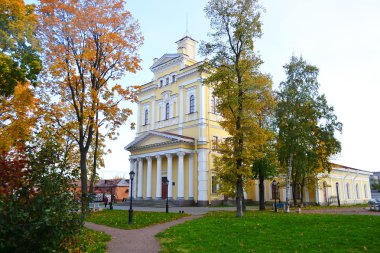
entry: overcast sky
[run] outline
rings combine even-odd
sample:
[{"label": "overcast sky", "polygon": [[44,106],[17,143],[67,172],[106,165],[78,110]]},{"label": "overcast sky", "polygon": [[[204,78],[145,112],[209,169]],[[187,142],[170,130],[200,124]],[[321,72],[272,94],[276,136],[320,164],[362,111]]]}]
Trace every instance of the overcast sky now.
[{"label": "overcast sky", "polygon": [[[336,136],[342,141],[342,152],[331,161],[358,169],[373,171],[380,171],[380,130],[380,62],[380,0],[365,0],[361,1],[345,0],[262,0],[261,4],[266,10],[262,17],[264,36],[256,41],[256,50],[264,62],[262,70],[272,76],[275,90],[285,77],[282,66],[287,63],[292,55],[301,56],[309,63],[319,68],[320,93],[325,93],[329,104],[335,107],[335,113],[343,124],[343,133]],[[153,76],[149,69],[155,57],[160,57],[165,53],[176,52],[176,41],[184,35],[186,30],[186,16],[188,16],[188,31],[193,38],[199,41],[208,39],[209,22],[205,17],[203,10],[206,0],[129,0],[126,7],[140,23],[142,33],[145,39],[140,51],[142,70],[134,75],[127,75],[122,81],[124,85],[143,84],[150,81]],[[129,170],[128,152],[122,148],[134,139],[135,132],[124,126],[120,131],[120,138],[116,141],[108,142],[108,148],[112,149],[112,154],[106,157],[106,168],[99,171],[100,177],[128,176]],[[129,120],[136,121],[134,116]],[[135,112],[137,107],[132,106]]]}]

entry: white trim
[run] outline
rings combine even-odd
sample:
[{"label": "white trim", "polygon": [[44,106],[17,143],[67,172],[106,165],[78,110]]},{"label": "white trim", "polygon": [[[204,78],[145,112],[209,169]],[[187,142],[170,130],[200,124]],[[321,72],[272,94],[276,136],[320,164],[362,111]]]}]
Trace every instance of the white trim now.
[{"label": "white trim", "polygon": [[151,129],[153,130],[155,127],[155,96],[152,96],[152,102],[151,117]]}]

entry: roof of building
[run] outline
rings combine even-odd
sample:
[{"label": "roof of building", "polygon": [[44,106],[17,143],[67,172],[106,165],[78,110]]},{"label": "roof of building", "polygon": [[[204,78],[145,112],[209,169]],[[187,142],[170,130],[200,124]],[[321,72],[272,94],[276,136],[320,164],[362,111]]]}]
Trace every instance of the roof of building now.
[{"label": "roof of building", "polygon": [[371,174],[374,172],[358,169],[347,166],[334,163],[331,163],[333,167],[333,169],[339,168],[347,170],[351,170],[359,172],[371,173]]},{"label": "roof of building", "polygon": [[[186,136],[176,134],[168,132],[163,132],[151,130],[151,131],[146,132],[136,138],[123,149],[128,150],[133,150],[141,148],[147,148],[154,147],[158,145],[163,145],[167,144],[167,145],[180,142],[185,143],[194,144],[195,140],[194,138]],[[166,142],[154,144],[150,144],[146,146],[141,147],[137,147],[137,144],[150,137],[151,136],[159,136],[169,140]]]}]

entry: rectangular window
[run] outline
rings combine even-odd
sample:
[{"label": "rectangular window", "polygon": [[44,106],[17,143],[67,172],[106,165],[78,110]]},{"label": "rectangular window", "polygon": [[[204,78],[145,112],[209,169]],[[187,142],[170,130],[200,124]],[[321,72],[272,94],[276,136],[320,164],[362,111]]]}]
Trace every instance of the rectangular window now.
[{"label": "rectangular window", "polygon": [[160,86],[158,87],[162,87],[163,85],[163,80],[160,80]]},{"label": "rectangular window", "polygon": [[212,149],[216,149],[218,146],[218,137],[217,136],[213,136],[212,139]]},{"label": "rectangular window", "polygon": [[176,82],[175,81],[175,75],[173,75],[172,78],[172,83]]},{"label": "rectangular window", "polygon": [[211,178],[211,183],[212,187],[211,191],[212,189],[212,194],[217,194],[218,192],[218,187],[219,189],[217,179],[215,175],[214,174]]},{"label": "rectangular window", "polygon": [[169,77],[167,77],[166,80],[166,85],[169,85]]}]

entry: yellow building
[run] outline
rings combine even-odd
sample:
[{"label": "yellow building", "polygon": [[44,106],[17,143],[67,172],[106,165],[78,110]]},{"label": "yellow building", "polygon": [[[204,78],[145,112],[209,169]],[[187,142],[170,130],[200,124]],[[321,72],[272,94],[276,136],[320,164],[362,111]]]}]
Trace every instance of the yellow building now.
[{"label": "yellow building", "polygon": [[[167,196],[184,204],[208,205],[212,199],[217,197],[215,186],[212,182],[212,140],[221,140],[226,134],[218,123],[218,116],[215,112],[215,103],[210,88],[203,84],[205,74],[199,71],[200,62],[196,60],[197,42],[188,35],[177,41],[177,53],[165,54],[159,59],[155,59],[150,69],[153,73],[153,80],[143,85],[139,95],[137,122],[137,131],[135,140],[124,148],[131,152],[130,158],[131,168],[137,173],[133,193],[139,199],[161,199]],[[169,180],[169,188],[162,183],[165,179]]]},{"label": "yellow building", "polygon": [[[197,42],[188,35],[177,41],[177,53],[165,54],[159,59],[155,58],[153,65],[149,68],[153,73],[153,80],[143,85],[139,96],[137,116],[136,138],[124,148],[131,152],[130,159],[130,168],[136,172],[133,188],[133,196],[138,199],[161,199],[167,196],[182,205],[198,204],[199,206],[222,202],[223,196],[217,196],[217,186],[214,181],[212,144],[226,137],[227,133],[218,125],[219,115],[215,113],[215,100],[209,87],[203,84],[206,74],[199,71],[200,62],[196,61]],[[314,189],[303,189],[305,202],[324,203],[333,202],[336,195],[335,185],[337,182],[342,203],[355,203],[367,201],[370,197],[369,178],[370,173],[342,166],[336,166],[330,175],[320,175],[321,181]],[[253,181],[248,186],[245,193],[247,199],[255,202],[259,201],[258,185],[257,181]],[[265,201],[273,201],[271,189],[271,181],[265,181]],[[285,194],[285,188],[280,188],[280,196],[283,201]],[[164,184],[166,178],[169,182],[169,187]]]}]

